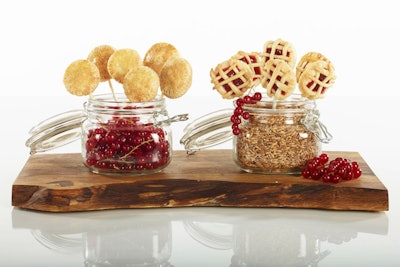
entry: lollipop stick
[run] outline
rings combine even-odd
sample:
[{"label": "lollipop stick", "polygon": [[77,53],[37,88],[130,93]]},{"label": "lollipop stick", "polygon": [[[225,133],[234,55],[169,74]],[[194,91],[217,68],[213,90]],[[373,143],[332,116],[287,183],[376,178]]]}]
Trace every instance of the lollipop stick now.
[{"label": "lollipop stick", "polygon": [[273,99],[273,104],[272,109],[275,110],[277,105],[277,101],[275,97]]},{"label": "lollipop stick", "polygon": [[113,98],[115,102],[118,102],[116,96],[115,97],[115,92],[110,79],[109,78],[108,83],[112,93]]}]

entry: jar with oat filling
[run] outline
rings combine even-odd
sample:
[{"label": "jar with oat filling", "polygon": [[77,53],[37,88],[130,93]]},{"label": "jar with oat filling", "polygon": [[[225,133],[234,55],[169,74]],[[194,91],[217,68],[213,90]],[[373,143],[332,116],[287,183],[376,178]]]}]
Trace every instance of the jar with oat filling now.
[{"label": "jar with oat filling", "polygon": [[330,141],[331,136],[324,125],[319,120],[319,112],[314,101],[295,95],[285,100],[278,101],[264,98],[260,101],[250,104],[243,104],[243,112],[249,115],[247,120],[242,120],[239,126],[240,133],[233,138],[233,156],[236,163],[242,170],[252,173],[283,173],[290,174],[299,173],[307,161],[321,153],[321,143],[326,143]]}]

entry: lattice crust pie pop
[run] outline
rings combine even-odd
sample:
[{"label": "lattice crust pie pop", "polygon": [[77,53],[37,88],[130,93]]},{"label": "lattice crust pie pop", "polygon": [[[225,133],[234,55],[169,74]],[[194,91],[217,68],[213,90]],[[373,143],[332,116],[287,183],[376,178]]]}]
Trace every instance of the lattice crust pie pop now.
[{"label": "lattice crust pie pop", "polygon": [[233,59],[237,59],[242,61],[249,65],[249,66],[252,70],[254,74],[253,82],[252,86],[257,86],[261,82],[263,67],[264,64],[260,59],[259,53],[255,52],[248,53],[243,51],[239,51],[233,56],[232,57]]},{"label": "lattice crust pie pop", "polygon": [[234,59],[230,59],[219,64],[213,69],[210,70],[211,81],[214,85],[213,89],[217,90],[221,94],[224,99],[230,99],[241,96],[250,88],[253,83],[254,73],[249,66],[249,65],[240,60]]},{"label": "lattice crust pie pop", "polygon": [[314,99],[323,98],[325,94],[335,81],[336,78],[333,65],[329,62],[321,60],[316,61],[308,64],[302,73],[299,79],[298,86],[302,96],[310,99]]},{"label": "lattice crust pie pop", "polygon": [[275,40],[267,41],[264,45],[263,50],[260,54],[261,58],[261,61],[265,63],[271,59],[279,59],[284,61],[287,62],[292,69],[294,68],[296,60],[296,54],[294,49],[291,43],[288,42],[281,39],[279,39]]},{"label": "lattice crust pie pop", "polygon": [[309,63],[313,63],[313,62],[321,60],[326,62],[329,64],[331,63],[325,56],[320,53],[316,52],[309,52],[304,55],[301,58],[296,67],[296,81],[299,82],[300,77],[304,71],[306,67]]},{"label": "lattice crust pie pop", "polygon": [[286,98],[292,94],[296,86],[296,82],[295,75],[288,63],[282,60],[278,59],[269,59],[264,68],[264,76],[262,81],[262,85],[266,90],[268,96],[277,100],[282,100]]}]

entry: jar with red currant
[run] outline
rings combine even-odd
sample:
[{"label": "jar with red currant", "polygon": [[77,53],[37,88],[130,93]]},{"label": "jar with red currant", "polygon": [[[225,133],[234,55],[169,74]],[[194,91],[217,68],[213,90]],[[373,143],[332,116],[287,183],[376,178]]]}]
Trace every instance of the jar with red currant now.
[{"label": "jar with red currant", "polygon": [[161,96],[150,102],[131,102],[122,95],[118,95],[116,98],[109,94],[95,96],[89,99],[84,105],[86,113],[86,119],[82,124],[82,156],[85,164],[93,173],[124,174],[149,174],[158,172],[164,169],[171,161],[172,152],[170,123],[171,123],[166,107],[165,99]]},{"label": "jar with red currant", "polygon": [[319,120],[319,112],[316,108],[315,101],[304,98],[298,95],[294,95],[284,100],[272,100],[271,98],[263,97],[258,92],[254,96],[248,96],[238,99],[234,102],[235,106],[234,113],[231,118],[232,126],[232,130],[234,135],[233,144],[233,156],[236,163],[242,170],[252,173],[262,173],[266,174],[275,173],[284,173],[289,174],[300,173],[305,164],[311,159],[321,153],[321,143],[327,143],[332,138],[324,125]]}]

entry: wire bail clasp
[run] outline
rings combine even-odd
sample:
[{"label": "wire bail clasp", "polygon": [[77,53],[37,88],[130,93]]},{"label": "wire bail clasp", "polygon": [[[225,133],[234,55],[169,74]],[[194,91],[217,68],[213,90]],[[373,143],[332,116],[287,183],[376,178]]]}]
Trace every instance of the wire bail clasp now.
[{"label": "wire bail clasp", "polygon": [[318,110],[313,109],[309,110],[308,110],[305,116],[301,121],[302,124],[311,132],[316,135],[319,140],[323,143],[328,143],[332,140],[332,136],[329,132],[327,128],[323,123],[319,121],[319,118],[320,114]]}]

